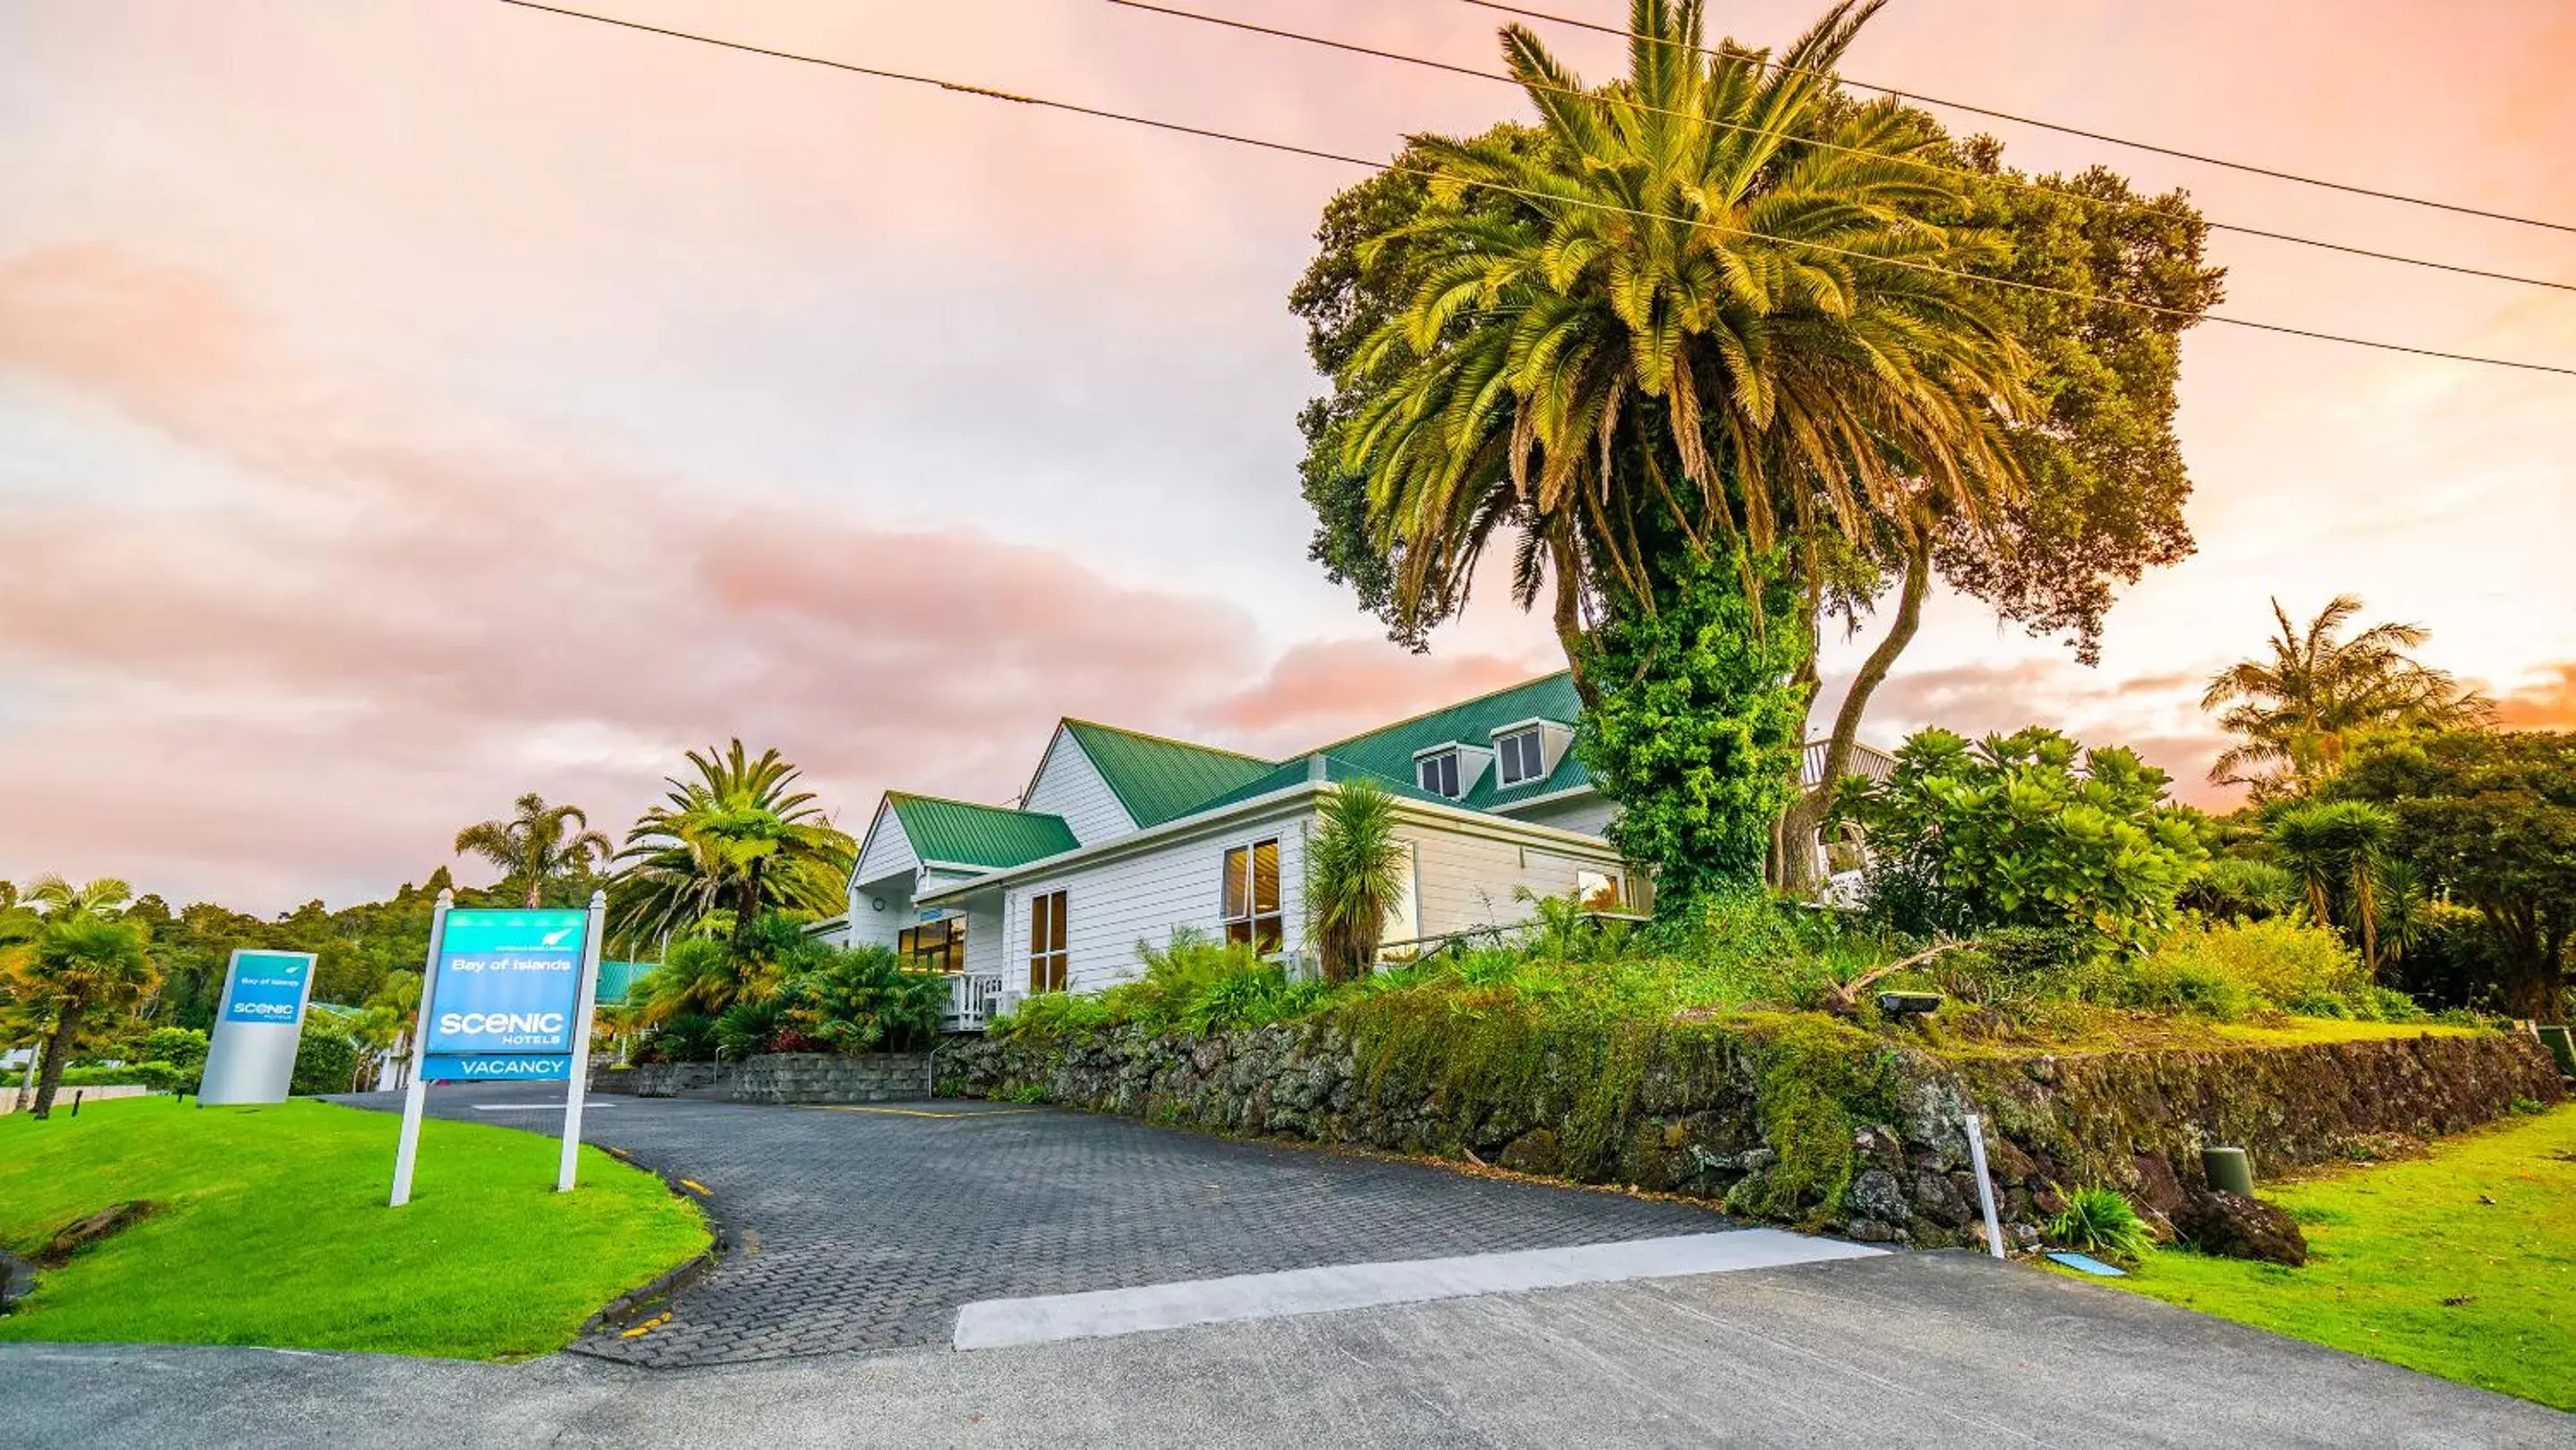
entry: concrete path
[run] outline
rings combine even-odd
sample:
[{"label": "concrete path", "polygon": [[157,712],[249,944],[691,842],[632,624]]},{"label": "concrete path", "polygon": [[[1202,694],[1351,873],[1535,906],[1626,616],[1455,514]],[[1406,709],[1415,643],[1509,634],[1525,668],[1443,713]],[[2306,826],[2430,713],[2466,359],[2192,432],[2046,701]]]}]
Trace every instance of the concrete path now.
[{"label": "concrete path", "polygon": [[1973,1255],[1902,1255],[1374,1309],[966,1353],[928,1349],[656,1372],[565,1355],[518,1367],[219,1349],[0,1346],[0,1441],[19,1446],[469,1447],[695,1445],[1352,1447],[1525,1446],[2171,1446],[2576,1447],[2576,1418]]},{"label": "concrete path", "polygon": [[[1231,1141],[1113,1118],[996,1104],[938,1101],[876,1109],[782,1108],[686,1100],[594,1097],[583,1135],[662,1172],[704,1186],[735,1247],[712,1274],[675,1297],[670,1318],[632,1340],[613,1330],[585,1339],[581,1352],[665,1369],[949,1343],[960,1307],[978,1301],[1067,1295],[1334,1266],[1555,1249],[1706,1233],[1734,1226],[1708,1208],[1544,1185],[1469,1177],[1436,1166]],[[560,1085],[482,1085],[432,1089],[433,1113],[537,1132],[559,1131]],[[345,1099],[367,1107],[399,1107],[397,1094]]]}]

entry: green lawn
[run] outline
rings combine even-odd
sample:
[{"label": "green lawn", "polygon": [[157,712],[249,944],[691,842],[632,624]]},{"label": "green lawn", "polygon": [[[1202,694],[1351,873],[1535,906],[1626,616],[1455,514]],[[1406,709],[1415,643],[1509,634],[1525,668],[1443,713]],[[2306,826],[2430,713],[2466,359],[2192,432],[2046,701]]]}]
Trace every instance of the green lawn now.
[{"label": "green lawn", "polygon": [[0,1118],[0,1243],[30,1257],[61,1225],[123,1199],[154,1199],[162,1211],[39,1277],[35,1294],[0,1323],[0,1340],[183,1342],[376,1351],[472,1358],[517,1358],[559,1349],[603,1303],[690,1258],[710,1240],[702,1216],[654,1177],[587,1147],[575,1194],[552,1193],[560,1146],[553,1140],[479,1123],[426,1122],[411,1204],[385,1207],[399,1122],[394,1116],[303,1100],[263,1107],[196,1108],[158,1097],[90,1104],[76,1120],[61,1108],[44,1124],[19,1113]]},{"label": "green lawn", "polygon": [[2153,1255],[2139,1273],[2115,1283],[2168,1302],[2564,1409],[2576,1410],[2576,1105],[2438,1145],[2430,1157],[2261,1189],[2301,1222],[2312,1249],[2307,1267],[2294,1269],[2167,1251]]}]

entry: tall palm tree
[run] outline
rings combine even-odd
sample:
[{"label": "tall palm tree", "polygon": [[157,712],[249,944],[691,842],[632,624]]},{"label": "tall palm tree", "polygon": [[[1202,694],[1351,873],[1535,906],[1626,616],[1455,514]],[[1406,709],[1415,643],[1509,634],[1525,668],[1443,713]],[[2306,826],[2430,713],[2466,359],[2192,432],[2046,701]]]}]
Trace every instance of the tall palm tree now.
[{"label": "tall palm tree", "polygon": [[2280,810],[2268,828],[2267,839],[2297,879],[2310,914],[2319,925],[2341,928],[2357,937],[2367,967],[2376,975],[2379,964],[2379,924],[2383,906],[2380,882],[2388,867],[2387,850],[2396,821],[2381,808],[2364,800],[2303,801]]},{"label": "tall palm tree", "polygon": [[1373,527],[1402,556],[1394,588],[1399,609],[1455,603],[1497,529],[1518,532],[1516,597],[1527,608],[1553,571],[1556,625],[1588,698],[1577,644],[1605,588],[1651,602],[1652,537],[1677,535],[1691,547],[1772,547],[1782,520],[1872,543],[1881,527],[1914,528],[1928,504],[1971,519],[2020,477],[2004,442],[2005,420],[2025,403],[2025,359],[1992,297],[1958,274],[1994,254],[1992,238],[1954,225],[1970,182],[1873,154],[1912,155],[1939,142],[1896,104],[1849,105],[1824,77],[1883,0],[1840,0],[1777,61],[1728,44],[1701,63],[1701,0],[1632,0],[1629,76],[1589,90],[1520,25],[1501,32],[1507,61],[1543,120],[1538,141],[1414,139],[1438,175],[1427,210],[1363,248],[1363,258],[1398,241],[1424,260],[1413,301],[1358,349],[1344,380],[1389,375],[1346,432],[1345,465],[1368,479]]},{"label": "tall palm tree", "polygon": [[670,777],[665,802],[648,809],[627,834],[612,892],[611,934],[633,948],[686,931],[717,911],[731,912],[731,948],[741,953],[764,910],[826,914],[840,906],[857,843],[832,825],[809,793],[791,789],[801,772],[773,748],[752,760],[738,738],[725,751],[689,752],[690,778]]},{"label": "tall palm tree", "polygon": [[2243,660],[2212,676],[2201,701],[2240,742],[2220,754],[2209,773],[2215,783],[2248,785],[2258,799],[2305,795],[2337,771],[2354,740],[2373,731],[2480,723],[2491,709],[2485,697],[2459,687],[2452,676],[2410,657],[2430,633],[2419,625],[2381,622],[2343,639],[2342,632],[2364,606],[2357,596],[2339,593],[2305,627],[2295,626],[2277,599],[2272,602],[2278,630],[2268,643],[2271,658]]},{"label": "tall palm tree", "polygon": [[1405,891],[1409,858],[1407,844],[1395,834],[1394,798],[1372,780],[1357,778],[1343,783],[1318,806],[1319,828],[1307,845],[1306,902],[1320,946],[1324,976],[1335,983],[1368,971],[1377,958],[1386,919]]},{"label": "tall palm tree", "polygon": [[607,862],[616,847],[604,834],[587,829],[586,815],[577,805],[550,806],[539,793],[529,792],[516,799],[513,816],[506,820],[488,820],[462,829],[452,844],[457,854],[478,856],[502,869],[505,880],[516,877],[526,882],[525,905],[532,910],[542,905],[542,889],[551,880]]},{"label": "tall palm tree", "polygon": [[158,980],[146,951],[146,931],[116,918],[134,894],[124,881],[105,877],[77,886],[50,875],[35,882],[5,932],[6,950],[0,952],[0,970],[7,978],[1,989],[16,1011],[47,1023],[32,1117],[47,1118],[73,1050],[94,1013],[124,1010],[142,1001]]}]

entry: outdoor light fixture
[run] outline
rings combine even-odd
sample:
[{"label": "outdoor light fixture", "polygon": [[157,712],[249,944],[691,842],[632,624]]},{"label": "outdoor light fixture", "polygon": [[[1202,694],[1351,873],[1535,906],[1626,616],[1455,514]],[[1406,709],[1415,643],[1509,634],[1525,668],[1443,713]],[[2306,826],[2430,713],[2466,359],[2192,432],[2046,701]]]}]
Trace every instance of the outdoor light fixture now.
[{"label": "outdoor light fixture", "polygon": [[873,911],[882,912],[888,908],[884,898],[870,898],[870,906]]},{"label": "outdoor light fixture", "polygon": [[1938,1008],[1943,999],[1940,993],[1923,992],[1889,991],[1878,994],[1876,999],[1881,1012],[1891,1017],[1930,1014]]}]

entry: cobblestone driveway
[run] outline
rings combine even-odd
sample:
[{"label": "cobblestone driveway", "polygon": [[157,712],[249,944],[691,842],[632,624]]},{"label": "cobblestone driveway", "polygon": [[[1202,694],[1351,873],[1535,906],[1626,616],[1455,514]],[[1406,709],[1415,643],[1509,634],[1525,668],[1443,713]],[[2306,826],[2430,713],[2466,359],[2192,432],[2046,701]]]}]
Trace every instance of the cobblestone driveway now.
[{"label": "cobblestone driveway", "polygon": [[[736,1242],[717,1270],[675,1296],[670,1320],[631,1340],[609,1331],[576,1345],[579,1351],[646,1366],[673,1367],[946,1343],[959,1305],[981,1299],[1104,1289],[1317,1266],[1607,1242],[1713,1230],[1724,1222],[1701,1208],[1457,1175],[1436,1167],[1234,1142],[1112,1118],[977,1103],[935,1102],[895,1109],[790,1108],[596,1097],[583,1136],[659,1171],[703,1184]],[[551,1132],[561,1118],[544,1111],[481,1112],[478,1107],[559,1101],[560,1088],[457,1086],[430,1092],[432,1114]],[[353,1100],[398,1108],[392,1094]]]}]

